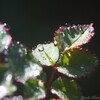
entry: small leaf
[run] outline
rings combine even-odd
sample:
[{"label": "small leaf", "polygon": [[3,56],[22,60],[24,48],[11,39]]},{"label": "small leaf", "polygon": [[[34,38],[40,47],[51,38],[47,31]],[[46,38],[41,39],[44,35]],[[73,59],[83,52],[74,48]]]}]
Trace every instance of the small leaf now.
[{"label": "small leaf", "polygon": [[75,82],[71,80],[65,78],[61,78],[53,82],[51,91],[54,95],[55,94],[63,100],[81,100],[81,94],[79,90],[79,88]]},{"label": "small leaf", "polygon": [[42,81],[34,79],[30,79],[30,81],[29,79],[24,87],[24,97],[28,99],[29,100],[39,100],[43,98],[45,98],[46,94],[45,92],[44,83]]},{"label": "small leaf", "polygon": [[89,24],[91,25],[79,25],[77,26],[75,25],[67,27],[63,27],[63,26],[58,29],[55,34],[54,41],[54,43],[58,45],[60,51],[65,51],[71,48],[78,46],[80,46],[87,43],[91,38],[92,37],[94,36],[94,31],[93,24]]},{"label": "small leaf", "polygon": [[65,52],[61,57],[60,57],[58,66],[60,67],[57,67],[58,72],[62,73],[70,77],[76,78],[77,77],[85,76],[87,73],[91,72],[98,63],[98,60],[96,56],[85,50],[81,48],[74,48],[70,50]]},{"label": "small leaf", "polygon": [[48,44],[39,44],[35,50],[32,51],[34,52],[32,52],[35,59],[39,62],[40,62],[40,64],[47,66],[53,66],[56,62],[58,59],[59,55],[59,51],[57,47],[52,43]]}]

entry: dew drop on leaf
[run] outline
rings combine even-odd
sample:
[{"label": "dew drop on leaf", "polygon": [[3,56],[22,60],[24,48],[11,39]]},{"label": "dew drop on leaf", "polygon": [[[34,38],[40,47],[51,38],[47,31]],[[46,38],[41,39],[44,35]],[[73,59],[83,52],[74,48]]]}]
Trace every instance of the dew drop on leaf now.
[{"label": "dew drop on leaf", "polygon": [[57,46],[54,45],[54,43],[51,43],[47,44],[41,44],[37,45],[37,48],[33,50],[32,49],[32,53],[35,59],[39,62],[40,62],[40,64],[47,66],[51,66],[55,64],[58,59],[59,55],[59,51]]}]

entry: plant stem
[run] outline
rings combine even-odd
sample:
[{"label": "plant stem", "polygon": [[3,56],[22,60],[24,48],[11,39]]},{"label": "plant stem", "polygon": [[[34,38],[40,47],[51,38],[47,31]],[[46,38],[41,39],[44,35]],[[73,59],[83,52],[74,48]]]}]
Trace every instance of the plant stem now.
[{"label": "plant stem", "polygon": [[56,71],[56,67],[53,67],[53,69],[51,75],[51,76],[47,85],[47,89],[46,93],[48,94],[49,91],[54,77]]}]

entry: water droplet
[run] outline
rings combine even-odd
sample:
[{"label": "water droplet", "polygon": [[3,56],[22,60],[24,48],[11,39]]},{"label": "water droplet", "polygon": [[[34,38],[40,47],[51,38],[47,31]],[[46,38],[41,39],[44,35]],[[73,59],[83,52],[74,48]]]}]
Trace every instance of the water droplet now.
[{"label": "water droplet", "polygon": [[54,41],[54,45],[56,46],[58,44],[57,41]]},{"label": "water droplet", "polygon": [[70,27],[72,25],[68,23],[65,24],[66,27]]},{"label": "water droplet", "polygon": [[17,41],[17,45],[18,44],[21,42]]},{"label": "water droplet", "polygon": [[2,25],[4,25],[4,29],[5,31],[9,31],[10,30],[10,26],[5,23]]},{"label": "water droplet", "polygon": [[7,81],[11,81],[12,77],[12,75],[10,73],[6,78]]},{"label": "water droplet", "polygon": [[77,76],[78,75],[75,75],[75,79]]},{"label": "water droplet", "polygon": [[83,29],[79,28],[80,31],[83,31],[81,30]]},{"label": "water droplet", "polygon": [[83,63],[80,68],[84,71],[85,71],[85,65]]},{"label": "water droplet", "polygon": [[69,52],[67,53],[69,57],[71,57],[71,53]]},{"label": "water droplet", "polygon": [[46,44],[48,42],[45,41],[44,43]]},{"label": "water droplet", "polygon": [[40,52],[44,51],[44,47],[42,47],[38,49]]},{"label": "water droplet", "polygon": [[74,80],[71,80],[71,82],[74,82]]},{"label": "water droplet", "polygon": [[42,81],[40,79],[38,83],[40,85],[38,86],[43,86],[44,85]]},{"label": "water droplet", "polygon": [[50,43],[50,41],[47,42]]},{"label": "water droplet", "polygon": [[62,27],[59,27],[60,31],[61,30],[65,27],[60,26]]},{"label": "water droplet", "polygon": [[3,54],[7,56],[8,54],[8,49],[5,49],[3,52]]},{"label": "water droplet", "polygon": [[24,47],[22,46],[24,45],[20,44],[21,47]]},{"label": "water droplet", "polygon": [[81,66],[80,68],[83,69],[85,68]]}]

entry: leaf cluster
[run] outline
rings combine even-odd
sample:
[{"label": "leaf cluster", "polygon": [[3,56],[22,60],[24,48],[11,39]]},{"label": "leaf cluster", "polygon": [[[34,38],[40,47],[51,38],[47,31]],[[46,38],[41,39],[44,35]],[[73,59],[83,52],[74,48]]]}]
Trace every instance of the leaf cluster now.
[{"label": "leaf cluster", "polygon": [[42,44],[38,44],[34,49],[29,49],[18,41],[13,41],[11,35],[10,35],[8,30],[9,30],[6,26],[6,24],[0,24],[0,100],[5,98],[9,98],[12,99],[16,98],[16,100],[45,100],[49,99],[50,100],[58,100],[56,99],[63,100],[81,100],[82,98],[82,93],[80,92],[80,88],[75,80],[78,78],[85,76],[93,70],[94,68],[98,63],[98,59],[95,55],[90,53],[87,49],[83,49],[81,45],[88,43],[90,40],[94,35],[94,31],[93,24],[85,25],[62,26],[56,31],[55,32],[53,40],[51,43]]}]

